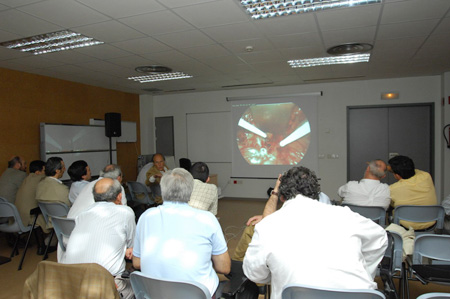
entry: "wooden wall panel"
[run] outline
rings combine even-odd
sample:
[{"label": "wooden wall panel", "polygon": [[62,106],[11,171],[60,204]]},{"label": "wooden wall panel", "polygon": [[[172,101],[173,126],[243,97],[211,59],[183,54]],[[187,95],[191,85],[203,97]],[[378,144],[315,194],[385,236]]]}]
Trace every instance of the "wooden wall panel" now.
[{"label": "wooden wall panel", "polygon": [[140,153],[139,102],[139,95],[116,91],[27,73],[0,68],[0,165],[0,174],[6,169],[9,158],[13,155],[22,155],[28,162],[40,158],[39,145],[40,141],[39,128],[39,122],[89,125],[89,118],[104,119],[104,114],[108,112],[119,112],[123,121],[132,121],[137,123],[137,143],[118,143],[117,150],[118,163],[122,168],[125,181],[137,179],[137,157]]}]

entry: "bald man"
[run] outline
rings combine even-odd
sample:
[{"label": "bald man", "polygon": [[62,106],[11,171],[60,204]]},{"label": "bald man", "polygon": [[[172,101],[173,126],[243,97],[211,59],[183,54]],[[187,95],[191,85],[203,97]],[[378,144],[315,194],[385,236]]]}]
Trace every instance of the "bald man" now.
[{"label": "bald man", "polygon": [[93,190],[93,194],[95,203],[82,213],[75,219],[76,225],[68,241],[65,254],[59,262],[67,264],[96,263],[102,266],[110,272],[115,278],[117,288],[122,298],[133,298],[134,296],[129,279],[123,279],[121,276],[126,269],[125,258],[131,259],[132,255],[132,246],[134,239],[136,225],[134,213],[130,207],[121,204],[122,197],[120,181],[109,178],[102,178],[95,183]]},{"label": "bald man", "polygon": [[16,194],[22,183],[25,179],[27,175],[26,172],[27,166],[26,162],[22,157],[18,156],[13,156],[8,162],[8,168],[5,170],[0,178],[0,196],[7,200],[11,203],[15,204]]},{"label": "bald man", "polygon": [[153,166],[147,171],[146,176],[146,185],[150,187],[155,199],[155,203],[161,204],[162,202],[161,192],[160,185],[160,181],[163,174],[170,169],[165,165],[165,158],[162,154],[158,153],[153,155]]}]

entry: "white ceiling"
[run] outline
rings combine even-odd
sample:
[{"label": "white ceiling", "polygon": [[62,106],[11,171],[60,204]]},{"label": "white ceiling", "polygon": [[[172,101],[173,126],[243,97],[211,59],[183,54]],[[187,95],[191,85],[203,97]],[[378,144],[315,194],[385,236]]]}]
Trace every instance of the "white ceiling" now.
[{"label": "white ceiling", "polygon": [[[72,30],[105,42],[102,45],[35,56],[0,47],[0,67],[16,70],[138,94],[157,94],[193,91],[219,90],[260,86],[277,86],[349,80],[435,75],[450,71],[450,0],[385,0],[380,4],[322,11],[297,15],[253,21],[236,0],[4,0],[0,0],[0,42],[66,29]],[[363,42],[375,45],[369,63],[293,69],[288,66],[286,60],[327,56],[326,50],[332,46],[352,42]],[[141,84],[127,79],[127,77],[142,75],[134,70],[138,65],[165,65],[173,69],[193,76],[194,78]],[[250,45],[255,49],[249,53],[244,49]]]}]

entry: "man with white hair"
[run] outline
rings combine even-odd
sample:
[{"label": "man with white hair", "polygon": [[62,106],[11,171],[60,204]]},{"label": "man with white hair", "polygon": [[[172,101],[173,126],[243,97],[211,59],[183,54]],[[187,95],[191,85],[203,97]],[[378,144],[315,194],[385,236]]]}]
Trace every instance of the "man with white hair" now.
[{"label": "man with white hair", "polygon": [[14,204],[16,198],[16,194],[20,186],[27,176],[26,172],[27,166],[26,161],[22,157],[18,156],[13,156],[8,162],[8,167],[3,173],[0,178],[0,196]]},{"label": "man with white hair", "polygon": [[223,233],[219,223],[212,213],[194,208],[188,204],[194,185],[194,179],[188,171],[178,168],[164,174],[160,182],[163,204],[155,208],[148,209],[139,219],[137,226],[133,254],[133,266],[137,269],[141,269],[142,273],[158,278],[166,279],[195,281],[204,285],[213,296],[220,282],[216,273],[229,274],[231,263]]},{"label": "man with white hair", "polygon": [[[103,178],[109,178],[118,180],[120,184],[122,181],[122,174],[120,166],[114,164],[110,164],[100,171],[100,175],[98,179],[91,182],[84,187],[79,194],[75,200],[74,205],[70,208],[67,218],[75,218],[81,213],[89,208],[95,201],[92,193],[95,183],[99,180]],[[122,193],[121,201],[122,205],[126,205],[127,203],[124,189],[121,187]]]},{"label": "man with white hair", "polygon": [[386,175],[387,166],[385,162],[379,159],[370,161],[365,171],[363,179],[359,181],[350,181],[339,188],[338,192],[339,196],[343,198],[343,203],[345,203],[362,206],[382,206],[385,210],[389,207],[391,200],[389,186],[381,181]]},{"label": "man with white hair", "polygon": [[76,225],[72,232],[67,244],[65,255],[60,262],[65,264],[96,263],[102,266],[114,276],[117,288],[122,298],[134,298],[130,281],[121,277],[126,269],[125,257],[131,260],[133,242],[136,226],[134,213],[130,207],[121,204],[121,186],[119,181],[111,178],[102,178],[96,182],[92,191],[95,202],[85,211],[76,218]]}]

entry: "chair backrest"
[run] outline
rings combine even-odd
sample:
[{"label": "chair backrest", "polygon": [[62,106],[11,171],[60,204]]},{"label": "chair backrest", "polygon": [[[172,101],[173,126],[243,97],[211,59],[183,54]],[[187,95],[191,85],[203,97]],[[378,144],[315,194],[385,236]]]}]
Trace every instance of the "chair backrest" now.
[{"label": "chair backrest", "polygon": [[75,219],[56,216],[51,216],[52,220],[53,227],[55,231],[58,241],[63,251],[67,251],[64,243],[64,238],[68,239],[75,226]]},{"label": "chair backrest", "polygon": [[444,227],[445,210],[442,206],[438,205],[426,205],[422,206],[412,205],[402,205],[396,207],[394,211],[394,223],[400,225],[400,220],[404,220],[414,222],[429,222],[436,221],[436,225],[428,229],[430,231],[437,229],[442,230]]},{"label": "chair backrest", "polygon": [[133,181],[128,181],[127,183],[128,189],[129,189],[132,201],[134,201],[143,204],[151,205],[155,204],[155,203],[151,197],[145,185],[139,182]]},{"label": "chair backrest", "polygon": [[439,263],[450,264],[450,235],[423,234],[423,235],[418,236],[415,240],[413,256],[413,264],[423,264],[423,258],[435,260],[435,263]]},{"label": "chair backrest", "polygon": [[11,224],[9,221],[0,224],[0,231],[4,232],[13,233],[22,233],[27,232],[31,230],[31,226],[24,226],[19,213],[15,205],[9,202],[0,201],[0,218],[8,218],[12,217],[14,220]]},{"label": "chair backrest", "polygon": [[326,298],[335,299],[376,299],[385,298],[384,294],[378,291],[370,289],[340,289],[326,288],[314,287],[298,284],[289,284],[283,288],[282,295],[282,299],[298,299],[302,298],[315,299],[321,299]]},{"label": "chair backrest", "polygon": [[156,299],[177,298],[204,299],[210,299],[211,295],[206,287],[199,283],[191,281],[177,281],[153,278],[145,275],[138,271],[135,271],[131,273],[130,277],[133,290],[137,299],[146,298]]},{"label": "chair backrest", "polygon": [[416,298],[417,299],[441,299],[450,298],[450,293],[446,293],[434,292],[433,293],[429,293],[423,294]]},{"label": "chair backrest", "polygon": [[372,220],[380,225],[384,227],[386,224],[386,212],[384,208],[383,207],[375,206],[361,206],[350,204],[343,203],[342,206],[346,206],[350,208],[353,211],[363,216]]},{"label": "chair backrest", "polygon": [[68,212],[69,212],[69,208],[66,204],[58,202],[47,202],[39,201],[38,203],[39,207],[41,210],[44,218],[47,223],[48,223],[49,219],[49,217],[56,216],[67,216]]}]

